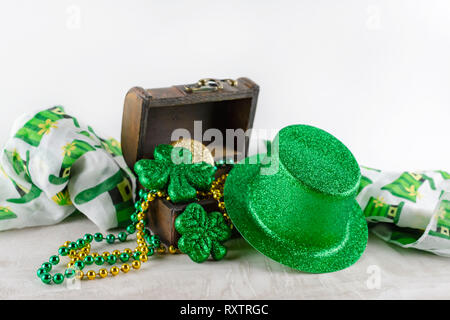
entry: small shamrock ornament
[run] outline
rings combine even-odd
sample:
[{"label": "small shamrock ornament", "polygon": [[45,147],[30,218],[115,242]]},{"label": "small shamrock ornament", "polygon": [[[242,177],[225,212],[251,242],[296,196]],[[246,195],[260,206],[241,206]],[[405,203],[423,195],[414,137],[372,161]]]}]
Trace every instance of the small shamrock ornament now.
[{"label": "small shamrock ornament", "polygon": [[134,169],[138,176],[141,185],[150,190],[165,190],[166,188],[172,202],[177,203],[190,201],[196,199],[197,190],[205,191],[209,190],[214,179],[216,168],[204,162],[192,163],[192,155],[190,151],[184,148],[174,147],[171,145],[158,145],[154,151],[154,160],[146,159],[139,160],[135,165]]},{"label": "small shamrock ornament", "polygon": [[216,260],[220,260],[226,255],[227,251],[226,247],[221,244],[231,237],[231,229],[226,223],[222,214],[218,212],[207,213],[199,203],[191,203],[186,207],[185,211],[176,218],[175,223],[175,229],[182,235],[178,242],[178,248],[184,253],[188,254],[193,261],[199,263],[207,260],[210,255]]}]

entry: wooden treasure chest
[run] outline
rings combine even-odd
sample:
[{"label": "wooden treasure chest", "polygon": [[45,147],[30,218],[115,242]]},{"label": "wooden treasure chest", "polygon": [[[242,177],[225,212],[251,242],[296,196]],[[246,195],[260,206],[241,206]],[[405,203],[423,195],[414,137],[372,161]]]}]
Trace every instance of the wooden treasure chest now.
[{"label": "wooden treasure chest", "polygon": [[[247,155],[250,137],[248,130],[252,128],[256,108],[259,89],[258,85],[248,78],[239,78],[235,80],[201,79],[198,83],[153,89],[146,89],[135,87],[129,90],[125,98],[123,114],[121,139],[123,154],[127,165],[133,170],[135,162],[141,159],[152,159],[155,147],[160,144],[172,144],[188,135],[192,140],[199,141],[209,148],[214,162],[223,164],[216,173],[216,178],[231,169],[229,164],[240,160]],[[168,246],[177,244],[179,236],[174,227],[174,222],[177,216],[183,212],[188,203],[174,203],[163,198],[159,198],[149,206],[147,221],[149,228],[160,237],[161,241]],[[209,212],[218,210],[218,202],[213,198],[197,200]]]}]

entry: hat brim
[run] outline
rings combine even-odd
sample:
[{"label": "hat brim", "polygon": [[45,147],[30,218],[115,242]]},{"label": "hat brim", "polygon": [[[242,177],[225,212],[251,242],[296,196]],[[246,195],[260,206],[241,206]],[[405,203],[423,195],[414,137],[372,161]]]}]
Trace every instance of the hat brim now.
[{"label": "hat brim", "polygon": [[[319,273],[332,272],[344,269],[355,263],[360,257],[364,251],[368,240],[368,231],[366,221],[361,209],[356,200],[353,206],[347,222],[346,231],[341,243],[330,249],[324,249],[308,247],[301,243],[294,243],[290,240],[285,239],[280,235],[274,235],[263,227],[254,213],[250,212],[248,203],[249,187],[255,177],[259,175],[260,165],[256,161],[264,155],[254,155],[242,161],[234,167],[227,177],[225,188],[225,201],[227,212],[233,224],[247,242],[264,255],[282,264],[301,271],[313,273]],[[299,232],[303,231],[299,227]]]}]

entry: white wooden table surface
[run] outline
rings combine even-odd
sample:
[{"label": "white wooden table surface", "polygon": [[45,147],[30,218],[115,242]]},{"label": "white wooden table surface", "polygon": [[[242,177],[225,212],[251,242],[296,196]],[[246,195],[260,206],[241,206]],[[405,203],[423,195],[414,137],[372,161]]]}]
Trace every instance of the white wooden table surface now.
[{"label": "white wooden table surface", "polygon": [[[36,270],[48,257],[56,252],[58,245],[67,240],[75,240],[85,233],[94,233],[98,231],[95,225],[81,214],[70,217],[58,225],[0,232],[0,299],[262,299],[439,299],[450,298],[450,259],[410,249],[404,249],[385,243],[371,234],[367,248],[361,259],[354,265],[342,271],[326,274],[310,274],[299,272],[283,266],[261,255],[241,239],[232,240],[228,243],[229,253],[226,259],[219,262],[192,263],[186,255],[167,255],[154,257],[138,271],[133,270],[114,278],[110,277],[93,281],[80,281],[65,285],[44,285],[36,276]],[[113,246],[118,248],[133,247],[133,242]],[[98,250],[112,250],[105,245]]]}]

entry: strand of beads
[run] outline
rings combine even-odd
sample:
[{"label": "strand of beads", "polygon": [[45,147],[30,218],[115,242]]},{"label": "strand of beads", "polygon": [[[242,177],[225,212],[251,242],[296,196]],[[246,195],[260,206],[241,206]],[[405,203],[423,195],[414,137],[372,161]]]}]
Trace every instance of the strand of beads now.
[{"label": "strand of beads", "polygon": [[[158,236],[151,234],[149,230],[145,228],[146,224],[145,219],[145,213],[148,209],[151,202],[158,198],[171,199],[164,192],[158,191],[150,191],[140,190],[139,195],[139,200],[135,204],[136,211],[131,215],[131,219],[132,223],[126,228],[126,232],[120,232],[116,237],[113,233],[105,236],[101,233],[92,234],[85,234],[84,237],[74,241],[66,241],[58,250],[58,254],[50,257],[48,262],[44,262],[38,270],[37,275],[43,283],[48,284],[54,283],[59,284],[63,283],[64,279],[69,279],[75,277],[79,279],[87,279],[92,280],[98,278],[106,278],[108,275],[115,276],[121,272],[126,273],[132,269],[140,269],[142,263],[148,262],[148,257],[156,253],[164,253],[166,247],[162,246]],[[134,251],[130,249],[119,250],[115,250],[110,253],[106,251],[101,254],[94,252],[91,253],[91,242],[100,242],[104,240],[109,244],[113,244],[117,241],[124,242],[127,240],[128,236],[136,233],[136,241],[137,245]],[[198,192],[198,198],[207,197],[212,197],[218,201],[218,206],[232,229],[233,227],[231,221],[226,212],[223,200],[223,192],[225,181],[229,174],[224,174],[214,181],[209,192]],[[60,263],[62,258],[67,256],[70,260],[64,273],[57,273],[52,276],[50,272],[52,268]],[[106,264],[113,266],[108,270],[102,267],[98,272],[91,270],[84,273],[83,269],[87,266],[94,264],[101,267]],[[173,246],[169,246],[169,253],[177,253],[180,251]],[[226,165],[225,161],[219,161],[215,167]],[[122,263],[120,268],[114,265],[118,263]],[[132,259],[131,266],[127,263]]]},{"label": "strand of beads", "polygon": [[[205,192],[197,192],[198,199],[202,199],[212,197],[218,202],[218,208],[222,213],[227,223],[230,227],[230,229],[233,229],[233,226],[229,217],[226,211],[224,200],[224,186],[229,173],[225,173],[218,178],[214,180],[209,191]],[[219,160],[216,164],[216,168],[223,167],[227,165],[234,165],[233,159],[228,159],[226,160]]]},{"label": "strand of beads", "polygon": [[[136,211],[131,215],[131,224],[126,228],[126,232],[121,232],[116,235],[110,234],[105,236],[101,233],[89,234],[85,234],[84,237],[74,241],[66,241],[58,250],[58,254],[50,257],[47,263],[45,261],[37,271],[37,275],[43,283],[48,284],[54,283],[61,284],[67,278],[87,279],[92,280],[98,278],[106,278],[108,275],[115,276],[121,272],[126,273],[132,269],[140,269],[142,263],[148,262],[148,257],[153,255],[156,252],[161,253],[165,252],[165,248],[162,246],[158,236],[152,235],[146,227],[145,213],[148,209],[150,203],[159,197],[168,197],[162,192],[147,192],[142,189],[139,193],[139,200],[135,204]],[[128,236],[136,233],[136,241],[137,245],[134,251],[130,249],[119,250],[115,250],[110,253],[106,251],[101,254],[97,252],[91,252],[91,243],[105,241],[109,244],[113,244],[117,241],[124,242],[127,240]],[[70,260],[67,267],[63,273],[57,273],[52,276],[50,272],[54,266],[58,265],[63,257],[68,257]],[[84,272],[85,267],[94,264],[103,268],[96,272],[92,270]],[[103,267],[106,264],[111,266],[109,270]],[[119,268],[114,264],[123,263]]]},{"label": "strand of beads", "polygon": [[228,174],[223,174],[217,179],[212,183],[211,190],[210,192],[213,197],[218,203],[218,207],[222,213],[226,221],[230,227],[230,229],[233,229],[233,225],[230,218],[227,213],[226,211],[224,199],[224,188],[225,182],[228,176]]}]

